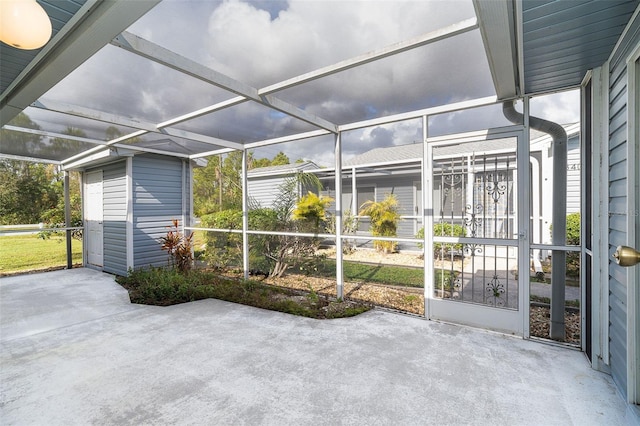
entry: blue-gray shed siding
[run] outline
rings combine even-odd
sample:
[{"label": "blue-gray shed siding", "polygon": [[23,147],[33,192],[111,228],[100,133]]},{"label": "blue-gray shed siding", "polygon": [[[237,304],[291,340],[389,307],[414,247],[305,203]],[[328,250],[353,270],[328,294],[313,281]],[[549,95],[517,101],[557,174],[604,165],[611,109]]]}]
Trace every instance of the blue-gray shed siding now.
[{"label": "blue-gray shed siding", "polygon": [[126,231],[127,209],[126,170],[126,160],[103,166],[103,271],[126,276],[127,268]]},{"label": "blue-gray shed siding", "polygon": [[[629,185],[627,173],[628,168],[627,161],[628,144],[627,137],[628,104],[626,59],[638,42],[640,35],[640,19],[636,18],[619,44],[620,48],[614,54],[610,63],[609,86],[609,250],[610,257],[617,246],[627,244],[626,237],[628,230],[628,214],[632,207],[628,203],[628,192]],[[626,398],[627,384],[627,292],[628,277],[627,271],[610,261],[609,266],[609,345],[611,370],[612,376],[619,389]]]},{"label": "blue-gray shed siding", "polygon": [[173,219],[179,219],[181,223],[183,202],[183,162],[179,159],[155,155],[141,155],[133,158],[133,233],[134,267],[159,266],[167,265],[168,257],[167,253],[161,249],[160,238],[166,234]]}]

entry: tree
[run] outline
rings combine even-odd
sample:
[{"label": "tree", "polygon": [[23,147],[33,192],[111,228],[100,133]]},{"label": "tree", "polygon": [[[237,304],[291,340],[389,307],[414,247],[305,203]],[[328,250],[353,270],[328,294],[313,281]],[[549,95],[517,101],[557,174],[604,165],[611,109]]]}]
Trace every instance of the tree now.
[{"label": "tree", "polygon": [[288,156],[286,155],[281,151],[271,160],[270,164],[271,166],[286,165],[290,164],[290,160]]},{"label": "tree", "polygon": [[[242,171],[242,151],[234,151],[225,155],[224,159],[219,155],[208,157],[208,163],[206,167],[194,169],[194,210],[196,215],[201,216],[215,212],[230,209],[241,209],[242,203],[242,187],[241,183]],[[263,167],[290,164],[290,160],[283,152],[279,152],[272,160],[265,158],[256,159],[253,152],[247,152],[247,170]]]},{"label": "tree", "polygon": [[221,155],[216,155],[207,158],[207,166],[194,169],[193,176],[194,213],[199,217],[218,211],[222,210],[222,198],[223,196],[221,184],[222,179],[220,166],[221,162]]},{"label": "tree", "polygon": [[7,225],[39,223],[43,213],[49,208],[57,204],[57,194],[47,173],[47,166],[43,164],[38,164],[21,161],[2,159],[0,163],[0,203],[0,223]]},{"label": "tree", "polygon": [[[8,152],[17,155],[37,157],[42,151],[41,136],[37,135],[2,129],[0,132],[0,139],[4,147],[10,147],[15,150]],[[29,116],[22,112],[9,122],[9,125],[24,128],[39,130],[40,128],[37,124],[30,119]]]},{"label": "tree", "polygon": [[[66,226],[64,188],[64,177],[61,171],[52,169],[50,181],[50,185],[55,193],[56,204],[41,213],[41,220],[46,223],[49,227],[62,227]],[[71,218],[71,226],[82,226],[82,206],[80,184],[80,173],[71,171],[69,174],[69,187]],[[71,140],[62,138],[54,138],[53,145],[58,147],[57,149],[72,150],[64,155],[72,154],[82,150],[81,142]],[[80,137],[86,137],[85,132],[80,129],[71,127],[67,127],[63,133],[68,135]],[[74,233],[74,237],[80,238],[82,233]]]}]

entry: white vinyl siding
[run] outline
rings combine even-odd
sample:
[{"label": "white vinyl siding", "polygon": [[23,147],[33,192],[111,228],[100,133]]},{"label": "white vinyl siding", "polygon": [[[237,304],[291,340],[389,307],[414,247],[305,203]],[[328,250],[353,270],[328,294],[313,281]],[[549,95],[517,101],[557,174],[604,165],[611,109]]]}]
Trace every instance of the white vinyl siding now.
[{"label": "white vinyl siding", "polygon": [[270,177],[253,178],[247,182],[249,200],[252,207],[256,204],[263,208],[271,208],[278,195],[280,186],[282,185],[287,178],[291,178],[290,174],[289,176],[283,176],[274,178]]},{"label": "white vinyl siding", "polygon": [[[614,54],[610,63],[609,88],[609,231],[609,254],[613,253],[618,245],[626,245],[629,222],[628,214],[634,207],[629,205],[628,190],[632,187],[629,183],[628,168],[628,122],[628,96],[627,85],[628,79],[626,58],[636,46],[640,32],[640,19],[636,18],[623,39],[618,44],[619,48]],[[627,287],[629,282],[628,271],[609,260],[609,352],[612,377],[623,395],[627,396],[627,314]]]},{"label": "white vinyl siding", "polygon": [[127,275],[126,229],[127,208],[126,189],[126,166],[125,161],[121,161],[103,167],[103,271],[121,275]]},{"label": "white vinyl siding", "polygon": [[134,268],[168,265],[168,256],[166,252],[161,250],[160,238],[166,234],[173,219],[181,219],[183,213],[182,209],[183,203],[182,160],[158,155],[141,155],[133,158],[133,226]]},{"label": "white vinyl siding", "polygon": [[567,146],[567,213],[580,212],[581,174],[581,168],[582,162],[580,156],[580,140],[579,136],[569,138]]}]

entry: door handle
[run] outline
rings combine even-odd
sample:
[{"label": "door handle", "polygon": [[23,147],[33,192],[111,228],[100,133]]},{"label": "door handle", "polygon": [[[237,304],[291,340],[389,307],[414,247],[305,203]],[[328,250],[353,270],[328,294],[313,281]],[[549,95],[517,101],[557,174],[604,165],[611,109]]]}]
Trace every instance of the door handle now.
[{"label": "door handle", "polygon": [[631,247],[625,246],[618,246],[616,250],[613,255],[613,257],[618,265],[625,267],[633,266],[640,263],[640,252]]}]

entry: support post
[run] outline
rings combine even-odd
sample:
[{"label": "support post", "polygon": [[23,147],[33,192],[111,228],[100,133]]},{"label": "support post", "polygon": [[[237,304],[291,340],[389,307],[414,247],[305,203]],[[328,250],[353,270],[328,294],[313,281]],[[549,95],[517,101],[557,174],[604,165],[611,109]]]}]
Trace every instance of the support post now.
[{"label": "support post", "polygon": [[358,215],[359,211],[359,208],[357,200],[358,200],[357,179],[356,176],[356,167],[352,167],[352,203],[351,214],[354,215]]},{"label": "support post", "polygon": [[335,217],[336,253],[336,292],[337,298],[342,299],[344,295],[343,258],[342,224],[342,158],[341,137],[341,133],[337,133],[335,136],[335,204],[336,208]]},{"label": "support post", "polygon": [[[554,140],[553,149],[553,180],[552,203],[553,207],[552,218],[552,244],[556,246],[566,246],[566,209],[567,203],[566,199],[567,179],[567,143],[566,136],[564,140]],[[566,252],[562,250],[553,250],[551,261],[551,281],[550,336],[552,340],[565,341],[565,308]]]},{"label": "support post", "polygon": [[249,243],[247,231],[248,231],[248,190],[247,177],[248,151],[244,148],[242,151],[242,232],[243,248],[242,252],[243,258],[243,264],[244,278],[246,281],[249,277]]},{"label": "support post", "polygon": [[433,286],[434,268],[432,251],[433,211],[431,174],[433,169],[433,159],[428,149],[428,115],[422,116],[423,124],[423,152],[421,165],[422,195],[422,212],[418,212],[422,215],[423,235],[423,259],[424,281],[424,317],[430,319],[429,299],[433,298]]},{"label": "support post", "polygon": [[65,214],[66,242],[67,269],[72,269],[73,265],[72,252],[72,232],[69,228],[71,227],[71,213],[69,181],[70,179],[69,172],[65,170],[64,173],[64,194]]}]

